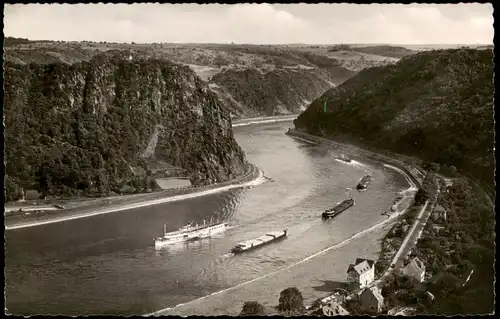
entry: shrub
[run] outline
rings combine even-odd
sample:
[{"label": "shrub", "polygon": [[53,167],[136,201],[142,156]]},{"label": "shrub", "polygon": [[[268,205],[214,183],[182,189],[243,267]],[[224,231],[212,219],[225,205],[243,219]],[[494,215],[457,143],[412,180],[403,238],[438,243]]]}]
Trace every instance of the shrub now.
[{"label": "shrub", "polygon": [[255,301],[246,301],[243,306],[242,310],[240,314],[242,316],[251,316],[253,315],[258,316],[263,315],[265,314],[265,310],[264,306],[259,303]]},{"label": "shrub", "polygon": [[280,294],[278,309],[281,312],[285,314],[290,314],[295,315],[304,313],[305,307],[303,301],[303,297],[300,291],[295,287],[291,287],[282,291]]}]

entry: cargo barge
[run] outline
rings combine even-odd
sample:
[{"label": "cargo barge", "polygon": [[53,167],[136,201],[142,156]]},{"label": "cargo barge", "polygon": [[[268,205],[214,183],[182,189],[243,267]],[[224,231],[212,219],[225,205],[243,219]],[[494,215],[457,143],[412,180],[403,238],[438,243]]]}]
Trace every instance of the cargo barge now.
[{"label": "cargo barge", "polygon": [[355,205],[355,200],[350,197],[349,193],[349,189],[347,189],[346,192],[346,199],[341,202],[337,203],[337,204],[334,208],[329,209],[322,213],[322,218],[324,219],[328,219],[336,217],[338,215],[354,205]]},{"label": "cargo barge", "polygon": [[358,182],[357,187],[358,190],[366,190],[370,183],[371,183],[372,177],[370,175],[366,175]]},{"label": "cargo barge", "polygon": [[232,253],[235,254],[241,253],[247,251],[252,250],[270,243],[285,239],[287,235],[287,229],[282,231],[278,231],[267,233],[267,234],[255,239],[242,242],[239,243],[234,247],[231,250]]}]

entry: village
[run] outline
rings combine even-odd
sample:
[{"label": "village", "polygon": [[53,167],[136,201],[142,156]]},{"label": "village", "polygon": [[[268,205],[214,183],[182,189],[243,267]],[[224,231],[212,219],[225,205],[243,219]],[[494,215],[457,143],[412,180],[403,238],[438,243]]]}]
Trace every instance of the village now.
[{"label": "village", "polygon": [[[420,199],[418,193],[415,202],[406,216],[402,215],[384,239],[382,245],[395,242],[395,246],[384,255],[384,250],[381,254],[381,260],[377,261],[358,257],[354,263],[349,265],[346,271],[346,280],[344,288],[339,288],[326,298],[315,301],[308,311],[309,315],[321,315],[326,316],[368,314],[373,315],[379,314],[396,315],[411,315],[415,313],[415,308],[406,306],[396,299],[401,299],[401,288],[410,288],[423,283],[431,277],[426,272],[426,266],[413,250],[422,234],[429,218],[436,223],[431,227],[443,227],[437,223],[446,221],[446,210],[437,203],[440,191],[440,182],[445,189],[453,184],[448,181],[437,178],[435,174],[427,172],[424,178],[417,178],[421,189],[425,189],[426,195]],[[425,298],[431,302],[435,297],[431,292],[425,290]],[[384,258],[393,259],[389,264]],[[398,237],[398,241],[394,241],[394,237]],[[409,224],[413,224],[411,228]]]}]

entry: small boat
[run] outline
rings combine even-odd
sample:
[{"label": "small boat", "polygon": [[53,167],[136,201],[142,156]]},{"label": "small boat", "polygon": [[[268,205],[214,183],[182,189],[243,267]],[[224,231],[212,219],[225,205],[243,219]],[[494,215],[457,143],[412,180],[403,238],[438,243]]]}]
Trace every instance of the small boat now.
[{"label": "small boat", "polygon": [[232,254],[237,254],[257,248],[267,244],[284,239],[287,235],[287,230],[281,230],[283,231],[278,231],[267,233],[267,234],[255,239],[242,242],[239,243],[231,249]]},{"label": "small boat", "polygon": [[322,218],[324,219],[328,219],[333,218],[354,205],[355,203],[354,199],[352,199],[350,195],[349,188],[347,188],[346,191],[346,199],[341,202],[337,203],[335,207],[328,209],[324,212],[322,214]]},{"label": "small boat", "polygon": [[351,163],[352,161],[352,160],[343,154],[340,154],[342,155],[338,158],[336,158],[340,161],[347,163]]},{"label": "small boat", "polygon": [[372,177],[370,175],[366,175],[358,182],[357,187],[358,190],[366,190],[370,183],[371,183]]},{"label": "small boat", "polygon": [[163,237],[158,237],[154,239],[155,247],[156,251],[160,249],[166,245],[187,241],[195,240],[211,236],[212,235],[224,231],[227,227],[229,223],[222,223],[216,222],[207,224],[204,222],[202,226],[188,224],[182,227],[175,231],[171,232],[166,232],[166,225],[164,225],[164,233]]}]

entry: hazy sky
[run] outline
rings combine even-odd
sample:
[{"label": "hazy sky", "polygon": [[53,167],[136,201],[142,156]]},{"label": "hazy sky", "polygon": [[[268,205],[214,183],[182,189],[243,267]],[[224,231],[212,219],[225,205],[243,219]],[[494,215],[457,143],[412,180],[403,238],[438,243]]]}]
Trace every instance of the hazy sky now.
[{"label": "hazy sky", "polygon": [[19,5],[5,5],[4,24],[4,35],[39,40],[138,42],[252,43],[259,44],[306,43],[317,44],[354,43],[431,44],[491,44],[493,40],[493,8],[491,4],[450,4],[436,5],[418,4],[410,5],[388,4],[359,5],[353,4],[240,4],[236,5],[160,4],[135,4],[131,5],[95,4],[64,5],[58,4],[39,4]]}]

